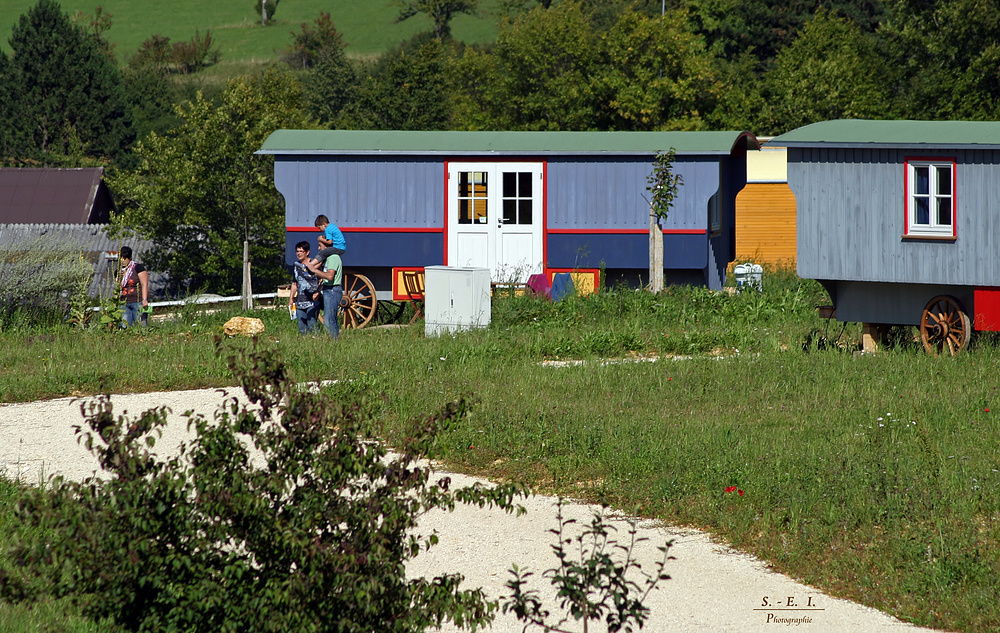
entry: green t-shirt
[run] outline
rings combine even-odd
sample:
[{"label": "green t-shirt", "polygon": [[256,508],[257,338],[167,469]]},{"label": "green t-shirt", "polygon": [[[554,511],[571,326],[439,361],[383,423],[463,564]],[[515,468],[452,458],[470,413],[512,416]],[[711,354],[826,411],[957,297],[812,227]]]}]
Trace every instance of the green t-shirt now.
[{"label": "green t-shirt", "polygon": [[324,288],[328,288],[342,285],[343,275],[342,261],[339,255],[334,254],[327,257],[324,263],[323,271],[328,272],[334,269],[335,273],[334,281],[322,280],[322,285]]}]

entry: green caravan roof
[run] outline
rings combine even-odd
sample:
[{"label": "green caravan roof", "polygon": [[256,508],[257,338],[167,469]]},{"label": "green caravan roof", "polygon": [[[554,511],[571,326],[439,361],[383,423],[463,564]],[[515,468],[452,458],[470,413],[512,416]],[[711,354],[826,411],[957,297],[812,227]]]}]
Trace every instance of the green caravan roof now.
[{"label": "green caravan roof", "polygon": [[842,119],[815,123],[801,127],[769,140],[768,145],[793,147],[868,148],[897,148],[901,147],[947,149],[1000,149],[1000,122],[986,121],[927,121],[905,120],[865,120]]},{"label": "green caravan roof", "polygon": [[369,131],[347,130],[276,130],[266,140],[257,154],[299,155],[498,155],[595,154],[642,155],[675,149],[678,155],[697,154],[728,155],[738,147],[756,150],[760,146],[752,133],[733,131],[686,132],[560,132],[538,131]]}]

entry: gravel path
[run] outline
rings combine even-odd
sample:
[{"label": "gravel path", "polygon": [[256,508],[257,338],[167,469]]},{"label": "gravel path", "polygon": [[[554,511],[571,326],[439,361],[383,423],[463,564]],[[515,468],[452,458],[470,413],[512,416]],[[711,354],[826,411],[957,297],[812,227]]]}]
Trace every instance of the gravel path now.
[{"label": "gravel path", "polygon": [[[713,542],[707,534],[694,530],[663,527],[651,523],[640,525],[640,536],[650,538],[639,549],[639,561],[649,570],[660,555],[656,548],[670,538],[675,542],[666,571],[673,579],[663,582],[645,603],[653,610],[643,631],[653,632],[723,631],[750,632],[786,627],[812,632],[871,631],[931,631],[906,624],[876,610],[828,596],[815,589],[769,570],[762,562]],[[501,512],[461,507],[453,513],[433,513],[423,518],[422,527],[439,532],[440,544],[409,563],[410,574],[457,572],[465,575],[468,586],[482,586],[489,596],[500,597],[512,562],[537,573],[553,565],[550,529],[555,526],[555,499],[537,495],[522,502],[529,513],[519,518]],[[56,473],[78,480],[97,469],[96,461],[78,444],[72,427],[82,422],[78,401],[67,398],[33,403],[0,405],[0,472],[32,483]],[[182,412],[193,409],[210,417],[224,394],[236,395],[238,390],[200,390],[113,395],[116,413],[138,413],[152,406],[169,406],[173,412],[167,430],[157,445],[157,451],[173,450],[188,437]],[[498,633],[513,633],[522,629],[514,618],[500,615],[491,629]],[[589,520],[594,508],[572,503],[563,511],[582,523]],[[472,483],[473,478],[450,473],[455,484]]]}]

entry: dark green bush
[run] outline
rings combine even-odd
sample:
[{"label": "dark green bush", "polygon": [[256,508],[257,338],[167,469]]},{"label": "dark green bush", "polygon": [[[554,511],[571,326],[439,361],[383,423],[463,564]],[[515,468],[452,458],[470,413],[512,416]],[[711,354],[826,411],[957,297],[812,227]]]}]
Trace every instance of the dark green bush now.
[{"label": "dark green bush", "polygon": [[512,485],[451,489],[448,476],[433,481],[427,462],[437,435],[464,415],[466,406],[462,400],[413,422],[394,455],[375,437],[373,419],[358,405],[297,388],[274,353],[255,349],[227,358],[252,405],[226,399],[211,420],[188,414],[197,436],[173,457],[160,458],[149,453],[167,420],[165,409],[152,409],[135,418],[115,416],[108,396],[80,406],[87,422],[78,429],[79,438],[99,460],[105,475],[75,482],[54,478],[47,489],[24,488],[15,505],[17,528],[0,560],[0,599],[17,602],[68,598],[93,619],[108,617],[130,631],[267,631],[282,632],[420,631],[449,619],[461,627],[489,623],[497,603],[487,601],[481,590],[460,590],[461,575],[447,574],[433,578],[406,579],[404,562],[436,543],[436,537],[415,531],[417,517],[431,508],[453,508],[457,502],[514,509],[513,498],[524,491]]}]

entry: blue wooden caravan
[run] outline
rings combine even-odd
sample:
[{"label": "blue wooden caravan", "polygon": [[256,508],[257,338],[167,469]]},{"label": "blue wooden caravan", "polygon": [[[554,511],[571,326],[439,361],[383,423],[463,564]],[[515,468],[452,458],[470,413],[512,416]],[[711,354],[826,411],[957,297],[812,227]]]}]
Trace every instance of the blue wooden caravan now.
[{"label": "blue wooden caravan", "polygon": [[321,213],[343,229],[348,245],[344,265],[371,278],[381,294],[400,293],[394,269],[440,265],[488,267],[495,282],[523,281],[528,275],[558,269],[606,269],[609,282],[645,283],[649,265],[649,210],[647,182],[656,152],[676,149],[675,171],[684,178],[677,201],[663,227],[665,279],[669,282],[691,282],[717,289],[724,285],[726,266],[735,256],[735,198],[746,182],[746,149],[759,147],[754,136],[745,132],[531,132],[327,131],[279,130],[268,137],[259,153],[274,155],[275,186],[286,202],[287,261],[294,261],[294,242],[315,238],[314,218]]},{"label": "blue wooden caravan", "polygon": [[788,182],[797,201],[797,274],[821,281],[832,298],[837,320],[866,323],[866,339],[876,338],[880,325],[916,325],[929,352],[957,353],[967,344],[972,329],[1000,331],[1000,164],[1000,122],[834,120],[805,126],[775,138],[771,143],[787,147]]}]

